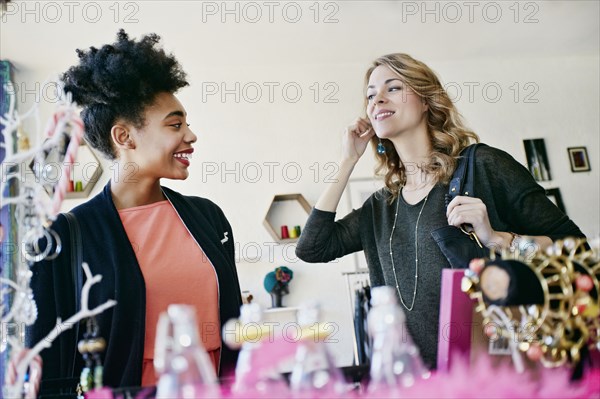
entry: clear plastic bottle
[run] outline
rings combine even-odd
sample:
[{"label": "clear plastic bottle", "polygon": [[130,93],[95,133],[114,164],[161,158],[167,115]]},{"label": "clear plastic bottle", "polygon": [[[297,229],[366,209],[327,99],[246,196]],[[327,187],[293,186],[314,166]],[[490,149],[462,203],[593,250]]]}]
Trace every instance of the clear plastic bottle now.
[{"label": "clear plastic bottle", "polygon": [[[262,357],[269,356],[269,345],[275,345],[270,342],[266,343],[262,342],[260,337],[251,337],[242,343],[236,366],[235,375],[235,381],[232,387],[232,391],[235,397],[279,397],[286,396],[288,389],[286,382],[278,371],[278,359],[274,358],[267,362],[263,361]],[[261,331],[263,318],[261,306],[257,303],[251,303],[241,305],[239,323],[243,332],[257,331]],[[268,362],[268,366],[263,365]]]},{"label": "clear plastic bottle", "polygon": [[200,342],[194,307],[189,305],[173,304],[168,307],[167,312],[161,314],[157,327],[154,366],[160,376],[158,381],[156,398],[187,398],[216,397],[220,395],[217,377],[212,363]]},{"label": "clear plastic bottle", "polygon": [[405,315],[399,305],[395,291],[392,287],[386,286],[374,287],[371,292],[372,296],[371,301],[372,308],[369,313],[367,323],[370,336],[372,340],[372,356],[370,370],[370,381],[367,392],[381,396],[396,396],[402,389],[414,385],[418,380],[429,377],[430,373],[423,365],[419,351],[409,334],[405,324]]},{"label": "clear plastic bottle", "polygon": [[290,378],[290,386],[295,397],[317,398],[321,397],[325,398],[346,397],[349,386],[347,385],[341,372],[335,365],[325,343],[320,324],[320,306],[315,301],[302,305],[298,313],[298,322],[301,328],[309,334],[298,342],[295,357],[295,361]]}]

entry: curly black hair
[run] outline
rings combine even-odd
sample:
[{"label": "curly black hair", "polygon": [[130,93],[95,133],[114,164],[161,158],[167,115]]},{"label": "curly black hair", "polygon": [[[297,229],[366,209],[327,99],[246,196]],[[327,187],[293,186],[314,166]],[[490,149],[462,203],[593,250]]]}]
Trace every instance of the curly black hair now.
[{"label": "curly black hair", "polygon": [[83,110],[81,115],[85,126],[85,137],[92,147],[98,150],[110,159],[116,159],[116,154],[110,134],[111,128],[118,119],[122,119],[139,128],[144,125],[144,112],[147,106],[152,105],[157,95],[162,92],[174,93],[181,88],[188,85],[185,73],[173,55],[165,53],[163,49],[156,47],[160,40],[157,34],[148,34],[138,41],[130,40],[128,35],[122,28],[117,34],[117,41],[113,44],[106,44],[99,49],[92,47],[87,51],[76,49],[80,60],[79,64],[71,67],[61,76],[65,86],[65,91],[72,93],[72,98]]}]

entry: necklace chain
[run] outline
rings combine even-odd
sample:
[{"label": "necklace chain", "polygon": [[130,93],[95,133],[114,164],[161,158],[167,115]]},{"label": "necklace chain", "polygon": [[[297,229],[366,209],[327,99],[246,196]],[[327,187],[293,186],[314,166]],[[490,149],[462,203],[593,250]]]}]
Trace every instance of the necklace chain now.
[{"label": "necklace chain", "polygon": [[420,210],[416,221],[414,238],[415,242],[415,266],[414,289],[412,298],[412,302],[410,307],[406,305],[403,299],[401,294],[396,271],[394,261],[392,246],[392,240],[396,225],[397,220],[401,193],[400,192],[397,200],[397,204],[395,214],[393,226],[390,234],[389,243],[389,249],[393,273],[395,278],[396,288],[398,292],[400,300],[402,304],[408,311],[412,311],[415,303],[417,289],[418,277],[418,228],[421,215],[426,204],[428,199],[429,193],[425,198],[424,202]]}]

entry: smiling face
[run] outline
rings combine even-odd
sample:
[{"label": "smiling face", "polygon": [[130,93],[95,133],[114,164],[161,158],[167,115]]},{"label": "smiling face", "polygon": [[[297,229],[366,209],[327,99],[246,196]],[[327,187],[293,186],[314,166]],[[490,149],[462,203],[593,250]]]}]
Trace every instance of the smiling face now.
[{"label": "smiling face", "polygon": [[427,128],[426,119],[427,105],[409,86],[405,84],[401,77],[384,64],[375,68],[369,78],[366,94],[367,98],[367,107],[366,112],[378,137],[391,139],[408,132],[416,132]]},{"label": "smiling face", "polygon": [[137,165],[136,177],[157,179],[164,178],[185,180],[189,174],[188,169],[193,150],[192,145],[197,139],[196,135],[191,131],[186,121],[187,113],[177,98],[171,93],[164,92],[157,95],[153,104],[145,110],[145,125],[138,129],[130,126],[129,135],[131,142],[131,149],[125,152],[124,160],[132,162]]}]

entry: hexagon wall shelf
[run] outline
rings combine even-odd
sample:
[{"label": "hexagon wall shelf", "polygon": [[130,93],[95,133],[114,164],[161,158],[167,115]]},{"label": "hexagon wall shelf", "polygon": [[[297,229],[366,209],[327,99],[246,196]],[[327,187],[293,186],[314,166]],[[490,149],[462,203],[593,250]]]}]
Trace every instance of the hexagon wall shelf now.
[{"label": "hexagon wall shelf", "polygon": [[274,196],[270,204],[266,215],[263,221],[264,226],[275,241],[283,243],[290,242],[295,242],[299,238],[290,238],[282,239],[281,232],[281,226],[286,225],[290,230],[295,226],[301,226],[301,234],[312,208],[308,201],[304,198],[302,194],[283,194]]},{"label": "hexagon wall shelf", "polygon": [[75,191],[67,192],[65,198],[70,199],[84,198],[88,197],[104,171],[100,161],[92,149],[83,140],[78,150],[76,162],[80,163],[74,169],[74,181],[82,181],[82,191]]}]

